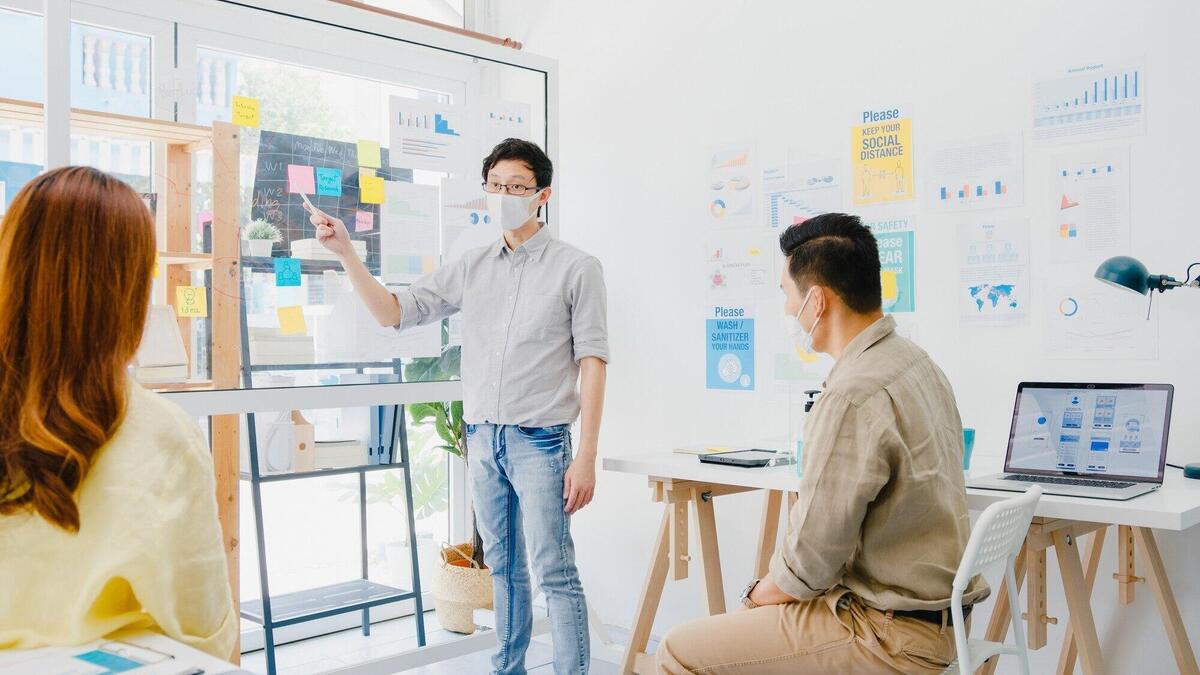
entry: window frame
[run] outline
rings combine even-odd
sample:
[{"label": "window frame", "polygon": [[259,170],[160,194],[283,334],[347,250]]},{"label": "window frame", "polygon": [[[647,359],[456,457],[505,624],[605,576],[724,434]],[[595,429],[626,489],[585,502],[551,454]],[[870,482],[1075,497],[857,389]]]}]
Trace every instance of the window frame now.
[{"label": "window frame", "polygon": [[[557,61],[434,28],[336,4],[313,1],[300,9],[290,0],[257,0],[253,8],[231,0],[123,0],[121,9],[114,9],[94,0],[57,0],[68,4],[71,21],[147,36],[152,40],[149,73],[152,118],[187,122],[195,119],[195,81],[197,48],[209,48],[365,77],[387,83],[409,84],[450,94],[454,102],[469,102],[496,88],[480,81],[476,64],[482,61],[529,70],[542,76],[544,136],[541,140],[553,162],[558,160]],[[387,49],[363,50],[364,42],[383,47],[397,42],[469,56],[460,68],[445,62],[434,68],[436,75],[408,71],[382,58],[348,58],[342,54],[386,55]],[[450,460],[451,535],[456,542],[468,540],[471,530],[471,507],[464,462]],[[0,0],[0,6],[44,17],[46,0]],[[300,31],[271,32],[272,15],[305,21]],[[474,0],[464,0],[464,25],[474,27],[479,8]],[[61,102],[52,97],[47,107],[48,129],[56,129],[54,107]],[[547,208],[547,221],[555,227],[559,208],[555,200]],[[244,635],[243,647],[253,648],[254,636]],[[151,160],[152,175],[161,166],[156,155]],[[396,384],[388,387],[424,387],[420,384]],[[271,35],[272,43],[260,41],[260,35]],[[266,51],[252,49],[263,44],[272,46]],[[312,50],[310,44],[322,44],[323,51]],[[435,388],[446,383],[428,383]]]}]

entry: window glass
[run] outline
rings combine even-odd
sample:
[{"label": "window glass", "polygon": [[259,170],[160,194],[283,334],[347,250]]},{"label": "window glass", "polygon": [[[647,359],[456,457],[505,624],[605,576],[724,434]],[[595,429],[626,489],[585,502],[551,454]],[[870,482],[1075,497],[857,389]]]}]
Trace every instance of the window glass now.
[{"label": "window glass", "polygon": [[[71,94],[73,107],[136,116],[151,116],[151,39],[146,36],[73,22],[71,34]],[[37,102],[43,101],[43,23],[40,15],[0,9],[0,97]],[[149,142],[72,133],[71,161],[113,173],[141,192],[151,192],[152,148]],[[4,184],[4,205],[8,204],[19,189],[44,167],[44,132],[40,126],[27,126],[0,121],[0,179]]]}]

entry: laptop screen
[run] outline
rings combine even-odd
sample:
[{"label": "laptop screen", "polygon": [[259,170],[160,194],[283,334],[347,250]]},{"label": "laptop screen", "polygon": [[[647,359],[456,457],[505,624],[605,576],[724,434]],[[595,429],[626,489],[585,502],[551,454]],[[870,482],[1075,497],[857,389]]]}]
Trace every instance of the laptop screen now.
[{"label": "laptop screen", "polygon": [[1042,383],[1021,383],[1018,389],[1005,468],[1006,472],[1060,475],[1093,475],[1141,481],[1162,482],[1173,393],[1173,385]]}]

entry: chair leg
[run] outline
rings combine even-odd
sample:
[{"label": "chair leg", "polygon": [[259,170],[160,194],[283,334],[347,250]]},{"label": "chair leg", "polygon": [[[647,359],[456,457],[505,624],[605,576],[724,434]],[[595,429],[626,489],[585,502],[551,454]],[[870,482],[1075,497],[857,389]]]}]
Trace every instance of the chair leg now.
[{"label": "chair leg", "polygon": [[1014,560],[1010,559],[1005,570],[1005,585],[1010,609],[1014,608],[1011,612],[1012,628],[1019,652],[1019,665],[1023,675],[1029,675],[1030,669],[1027,647],[1019,611],[1015,610],[1018,606],[1017,582],[1015,577]]}]

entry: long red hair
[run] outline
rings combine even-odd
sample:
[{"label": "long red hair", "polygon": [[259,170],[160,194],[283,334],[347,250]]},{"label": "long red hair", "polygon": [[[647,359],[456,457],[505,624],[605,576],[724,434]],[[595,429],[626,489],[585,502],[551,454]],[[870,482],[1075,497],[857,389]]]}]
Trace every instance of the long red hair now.
[{"label": "long red hair", "polygon": [[65,531],[78,531],[81,521],[75,494],[97,452],[114,435],[124,416],[129,385],[126,369],[137,350],[145,322],[156,254],[153,218],[137,193],[118,179],[89,167],[65,167],[37,176],[17,194],[0,224],[0,515],[31,510]]}]

